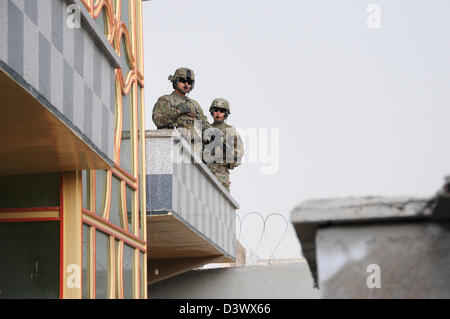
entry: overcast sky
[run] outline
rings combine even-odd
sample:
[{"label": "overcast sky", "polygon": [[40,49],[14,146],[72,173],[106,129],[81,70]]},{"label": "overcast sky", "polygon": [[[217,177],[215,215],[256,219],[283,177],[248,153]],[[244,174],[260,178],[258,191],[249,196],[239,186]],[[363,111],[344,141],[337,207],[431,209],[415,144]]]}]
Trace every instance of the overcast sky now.
[{"label": "overcast sky", "polygon": [[[153,0],[144,4],[146,128],[155,128],[150,116],[157,97],[171,92],[171,85],[167,78],[179,66],[191,67],[196,75],[196,86],[190,95],[207,112],[213,98],[222,97],[230,101],[232,111],[228,123],[240,128],[279,129],[279,168],[275,174],[261,174],[262,163],[248,163],[237,168],[231,174],[231,194],[241,205],[239,216],[255,211],[265,216],[279,212],[289,221],[291,209],[306,199],[372,195],[389,196],[408,195],[421,197],[433,195],[443,184],[444,175],[450,174],[450,40],[450,2],[446,0],[391,0],[387,1],[323,0],[285,1],[249,0],[188,0]],[[263,258],[269,258],[282,234],[284,221],[271,216],[264,240],[257,248],[262,223],[254,214],[244,220],[241,241]],[[273,258],[292,258],[300,256],[300,247],[291,228]],[[367,20],[375,11],[366,12],[370,3],[380,7],[380,28],[368,29]]]}]

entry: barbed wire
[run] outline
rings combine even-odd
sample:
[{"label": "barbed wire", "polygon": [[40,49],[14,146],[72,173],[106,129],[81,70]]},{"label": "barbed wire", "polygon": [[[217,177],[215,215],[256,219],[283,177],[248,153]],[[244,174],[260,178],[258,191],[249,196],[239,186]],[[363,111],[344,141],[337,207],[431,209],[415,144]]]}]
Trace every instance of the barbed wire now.
[{"label": "barbed wire", "polygon": [[[285,225],[283,230],[282,235],[272,250],[267,262],[271,263],[273,257],[278,250],[280,246],[285,239],[288,232],[293,233],[289,227],[289,222],[283,214],[277,213],[271,213],[264,217],[261,213],[257,212],[250,212],[241,217],[237,214],[235,214],[235,218],[231,222],[239,222],[239,233],[237,237],[237,241],[241,241],[241,237],[243,230],[244,222],[246,218],[252,215],[258,216],[262,223],[262,229],[255,249],[252,249],[252,247],[244,247],[252,253],[250,254],[257,256],[257,258],[260,262],[261,258],[257,254],[258,251],[262,244],[264,237],[269,241],[268,235],[267,231],[268,231],[269,220],[274,220],[273,217],[277,217],[281,218]],[[245,243],[241,243],[244,245]]]}]

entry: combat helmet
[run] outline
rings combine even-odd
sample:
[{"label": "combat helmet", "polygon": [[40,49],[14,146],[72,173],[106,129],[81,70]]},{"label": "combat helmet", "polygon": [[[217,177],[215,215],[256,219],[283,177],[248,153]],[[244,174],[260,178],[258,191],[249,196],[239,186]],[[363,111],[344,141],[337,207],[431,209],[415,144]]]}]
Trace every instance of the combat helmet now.
[{"label": "combat helmet", "polygon": [[192,85],[191,90],[194,88],[195,82],[195,76],[194,72],[190,69],[185,67],[180,67],[175,71],[174,75],[170,75],[168,79],[172,82],[173,88],[175,89],[178,83],[178,79],[183,78],[189,79],[192,81]]},{"label": "combat helmet", "polygon": [[228,117],[229,114],[231,114],[229,103],[226,99],[221,98],[217,98],[213,100],[211,105],[209,109],[210,114],[213,115],[213,108],[217,107],[218,108],[222,108],[226,110],[227,111],[225,117],[225,118]]}]

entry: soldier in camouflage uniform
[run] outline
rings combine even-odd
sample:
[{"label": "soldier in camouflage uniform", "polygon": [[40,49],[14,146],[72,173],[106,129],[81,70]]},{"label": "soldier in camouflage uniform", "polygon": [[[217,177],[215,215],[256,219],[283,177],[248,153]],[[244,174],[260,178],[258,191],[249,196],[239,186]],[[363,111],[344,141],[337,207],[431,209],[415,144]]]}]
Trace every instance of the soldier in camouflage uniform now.
[{"label": "soldier in camouflage uniform", "polygon": [[212,128],[208,130],[205,137],[208,138],[210,135],[212,142],[206,145],[203,154],[203,158],[208,167],[211,171],[228,191],[230,191],[229,169],[233,169],[241,164],[241,160],[244,154],[243,141],[233,126],[229,125],[225,122],[230,113],[230,107],[228,101],[222,98],[218,98],[212,101],[209,111],[215,121],[211,124]]},{"label": "soldier in camouflage uniform", "polygon": [[187,94],[194,88],[195,82],[195,76],[193,71],[184,67],[177,69],[174,74],[169,76],[169,79],[172,83],[174,90],[171,94],[162,96],[158,99],[153,109],[152,119],[158,129],[163,129],[184,128],[188,130],[182,130],[183,136],[190,142],[201,149],[195,150],[196,154],[201,154],[202,142],[202,132],[211,126],[198,102],[188,97]]}]

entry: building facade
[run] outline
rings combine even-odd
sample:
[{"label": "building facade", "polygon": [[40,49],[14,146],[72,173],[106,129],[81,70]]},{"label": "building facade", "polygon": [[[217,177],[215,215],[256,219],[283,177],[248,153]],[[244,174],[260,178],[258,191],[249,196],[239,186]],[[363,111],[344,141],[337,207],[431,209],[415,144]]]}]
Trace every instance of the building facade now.
[{"label": "building facade", "polygon": [[0,111],[0,266],[0,298],[147,298],[147,249],[145,185],[145,141],[139,133],[144,131],[142,0],[0,0],[0,97],[2,104]]}]

